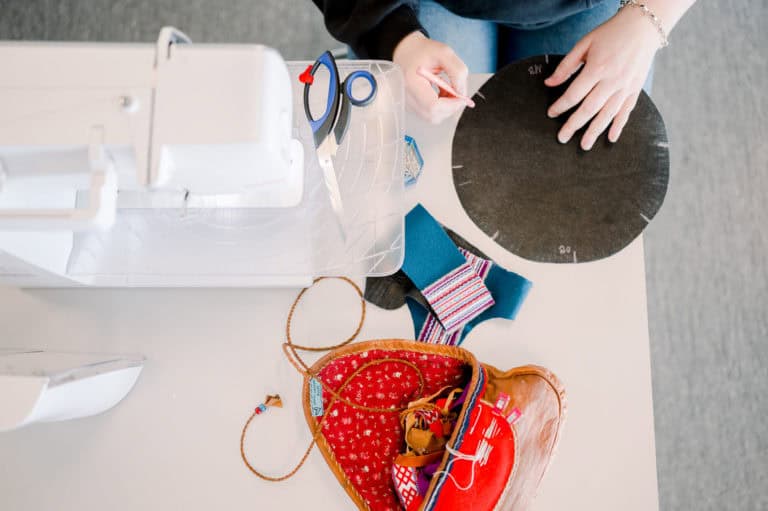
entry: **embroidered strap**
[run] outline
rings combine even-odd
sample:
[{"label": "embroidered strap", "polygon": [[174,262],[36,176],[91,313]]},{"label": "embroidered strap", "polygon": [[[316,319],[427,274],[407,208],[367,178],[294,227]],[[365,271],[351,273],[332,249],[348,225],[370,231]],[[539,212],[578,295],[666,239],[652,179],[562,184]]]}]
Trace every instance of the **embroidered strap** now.
[{"label": "embroidered strap", "polygon": [[[399,499],[406,511],[410,511],[418,508],[423,499],[419,493],[418,476],[418,472],[415,467],[395,462],[392,469],[392,477],[395,489]],[[442,452],[438,453],[442,456]]]},{"label": "embroidered strap", "polygon": [[424,289],[423,294],[432,307],[435,316],[440,322],[447,333],[458,330],[496,303],[482,280],[468,263],[464,263]]},{"label": "embroidered strap", "polygon": [[405,217],[405,243],[408,247],[402,267],[403,271],[423,294],[441,326],[449,333],[460,329],[470,321],[495,304],[494,300],[482,279],[474,272],[472,267],[440,225],[423,206],[417,205]]},{"label": "embroidered strap", "polygon": [[476,255],[460,247],[459,250],[466,259],[466,264],[470,266],[478,277],[483,280],[485,285],[495,299],[495,303],[480,314],[466,323],[462,329],[451,332],[446,330],[444,326],[432,312],[411,298],[406,296],[406,301],[412,316],[417,340],[427,343],[436,344],[459,345],[474,326],[485,320],[498,317],[508,319],[514,318],[527,295],[531,287],[531,282],[517,274],[506,270],[496,265],[491,261]]}]

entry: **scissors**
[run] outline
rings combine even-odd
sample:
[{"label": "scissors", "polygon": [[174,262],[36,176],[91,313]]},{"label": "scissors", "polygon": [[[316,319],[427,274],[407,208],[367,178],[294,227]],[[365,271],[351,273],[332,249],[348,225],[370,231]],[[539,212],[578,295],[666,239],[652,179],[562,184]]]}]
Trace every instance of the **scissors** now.
[{"label": "scissors", "polygon": [[[361,70],[352,71],[341,83],[335,60],[330,52],[326,51],[314,63],[301,78],[305,85],[303,97],[305,113],[310,124],[320,165],[323,171],[324,180],[330,196],[331,203],[344,239],[346,239],[343,224],[343,205],[337,177],[332,160],[336,153],[349,127],[351,106],[363,107],[368,105],[374,100],[377,90],[377,81],[369,71]],[[329,80],[327,102],[324,113],[316,120],[312,115],[309,104],[309,92],[313,82],[313,77],[321,65],[326,67],[330,73]],[[370,91],[367,96],[360,98],[354,96],[352,90],[353,82],[362,78],[370,84]]]}]

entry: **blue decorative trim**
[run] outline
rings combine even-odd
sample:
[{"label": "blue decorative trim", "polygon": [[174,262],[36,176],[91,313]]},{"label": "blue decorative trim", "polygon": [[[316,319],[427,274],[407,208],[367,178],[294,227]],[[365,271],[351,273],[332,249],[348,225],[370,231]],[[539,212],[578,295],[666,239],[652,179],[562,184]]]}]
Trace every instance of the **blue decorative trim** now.
[{"label": "blue decorative trim", "polygon": [[[459,427],[454,444],[450,448],[459,451],[466,432],[469,428],[470,420],[472,413],[479,399],[479,395],[484,387],[485,379],[484,369],[480,367],[477,384],[473,392],[469,397],[466,404],[466,412],[463,420]],[[442,473],[438,476],[438,480],[431,494],[429,499],[423,507],[423,511],[432,511],[436,505],[439,493],[448,478],[448,474],[454,461],[454,456],[448,452],[448,460]]]}]

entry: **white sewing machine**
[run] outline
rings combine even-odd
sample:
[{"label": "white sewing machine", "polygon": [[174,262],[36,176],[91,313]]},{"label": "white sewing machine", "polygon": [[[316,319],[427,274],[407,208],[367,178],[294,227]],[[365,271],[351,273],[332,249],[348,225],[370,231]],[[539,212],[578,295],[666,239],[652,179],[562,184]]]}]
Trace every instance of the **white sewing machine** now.
[{"label": "white sewing machine", "polygon": [[403,87],[401,74],[392,64],[371,61],[340,64],[340,73],[363,67],[376,74],[380,92],[371,107],[356,109],[349,134],[335,161],[350,230],[345,241],[333,230],[332,214],[301,103],[298,76],[307,63],[287,63],[271,48],[254,45],[192,45],[184,34],[168,26],[161,31],[157,44],[31,43],[0,43],[0,269],[0,283],[24,286],[257,286],[307,285],[313,276],[333,274],[380,275],[395,272],[402,260],[403,200]]}]

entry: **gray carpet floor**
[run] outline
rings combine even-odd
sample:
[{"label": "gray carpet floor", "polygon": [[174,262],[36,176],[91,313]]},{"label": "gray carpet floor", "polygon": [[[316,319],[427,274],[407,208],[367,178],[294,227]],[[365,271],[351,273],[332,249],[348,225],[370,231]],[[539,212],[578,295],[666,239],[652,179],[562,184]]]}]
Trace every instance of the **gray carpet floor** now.
[{"label": "gray carpet floor", "polygon": [[768,103],[765,92],[768,82],[768,4],[764,1],[704,0],[695,5],[671,37],[671,44],[658,59],[654,97],[667,122],[672,160],[670,191],[666,204],[646,237],[650,332],[651,336],[660,495],[663,509],[730,510],[768,510],[768,368],[768,240]]},{"label": "gray carpet floor", "polygon": [[[653,94],[668,126],[672,159],[672,178],[667,202],[646,235],[649,314],[652,349],[660,499],[662,510],[768,510],[768,237],[768,54],[768,1],[700,0],[672,34],[670,47],[659,53]],[[326,34],[318,11],[306,0],[113,0],[0,0],[0,39],[153,41],[161,25],[171,24],[184,29],[195,41],[260,42],[278,48],[286,59],[313,59],[320,49],[340,46]]]}]

